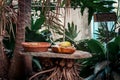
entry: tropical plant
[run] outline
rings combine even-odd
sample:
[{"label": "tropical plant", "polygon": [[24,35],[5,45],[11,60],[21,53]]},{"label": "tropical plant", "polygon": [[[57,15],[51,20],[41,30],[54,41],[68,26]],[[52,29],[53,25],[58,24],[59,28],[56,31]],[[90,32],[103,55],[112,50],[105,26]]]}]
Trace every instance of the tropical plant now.
[{"label": "tropical plant", "polygon": [[[65,33],[64,30],[62,30],[56,29],[56,34],[57,32],[60,36],[61,35],[65,34],[65,40],[67,41],[71,41],[69,42],[75,43],[75,39],[78,35],[80,31],[80,30],[77,29],[77,25],[76,25],[72,22],[73,23],[68,23],[68,25],[65,29]],[[63,40],[63,36],[62,38],[60,38],[57,40],[55,41],[62,41]],[[78,31],[77,32],[77,30],[78,30]]]},{"label": "tropical plant", "polygon": [[101,21],[100,26],[97,31],[97,32],[93,34],[97,35],[97,39],[101,41],[101,42],[105,42],[106,43],[112,39],[113,37],[117,36],[117,33],[115,31],[116,29],[114,25],[113,24],[114,27],[110,29],[110,27],[109,27],[107,22],[102,22]]},{"label": "tropical plant", "polygon": [[112,12],[110,11],[116,7],[114,7],[111,5],[117,2],[113,1],[109,0],[111,1],[105,0],[71,0],[71,6],[74,8],[80,7],[81,13],[83,15],[85,9],[88,8],[88,24],[90,24],[92,17],[94,13],[105,12]]},{"label": "tropical plant", "polygon": [[[117,31],[120,27],[119,24],[120,15],[119,14],[119,5],[118,3],[117,12],[114,14],[116,15],[116,19],[114,19],[114,22],[111,26],[111,27],[107,24],[110,24],[106,21],[107,22],[99,22],[100,26],[99,24],[98,29],[96,33],[93,34],[97,35],[97,39],[101,41],[101,42],[105,42],[106,43],[111,40],[111,39],[119,34],[119,30],[117,34]],[[118,2],[119,2],[119,1],[118,0]],[[114,17],[115,17],[115,16],[114,15]]]},{"label": "tropical plant", "polygon": [[[71,40],[75,40],[75,39],[78,35],[80,31],[76,31],[79,29],[77,29],[77,25],[74,25],[73,21],[70,25],[70,23],[68,23],[68,29],[65,29],[65,33],[67,38],[69,39],[70,37]],[[70,35],[70,33],[71,33],[71,34]]]},{"label": "tropical plant", "polygon": [[[119,28],[119,25],[116,26],[117,23],[118,25],[118,22],[119,16],[117,16],[118,19],[117,20],[110,30],[109,31],[109,27],[106,22],[102,23],[101,24],[102,27],[98,29],[98,34],[97,32],[98,38],[97,40],[91,39],[93,40],[87,40],[89,41],[85,43],[87,44],[86,46],[88,50],[87,51],[91,52],[93,55],[93,57],[89,59],[85,59],[85,62],[83,59],[83,64],[85,64],[85,65],[81,72],[81,76],[87,77],[86,79],[84,80],[119,80],[120,78],[119,74],[120,72],[119,68],[120,66],[119,62],[120,64],[119,58],[120,58],[119,54],[120,48],[119,44],[120,36],[116,37],[117,35],[118,34],[114,31],[118,28]],[[87,75],[85,71],[89,71],[89,72]],[[86,76],[90,76],[88,77]],[[98,40],[100,41],[97,41]],[[85,75],[82,75],[83,74]]]},{"label": "tropical plant", "polygon": [[[16,24],[16,14],[13,8],[12,9],[10,5],[7,5],[11,3],[10,2],[6,0],[0,0],[0,66],[1,64],[0,69],[0,77],[3,79],[8,79],[8,69],[9,67],[8,58],[5,53],[9,51],[6,49],[10,49],[10,46],[9,48],[5,46],[7,45],[3,43],[5,42],[4,41],[7,37],[7,41],[8,40],[14,39],[13,40],[15,39],[15,35],[13,27],[13,24]],[[13,38],[9,37],[12,35]]]},{"label": "tropical plant", "polygon": [[[91,73],[86,75],[91,75],[84,80],[119,80],[120,78],[119,74],[120,72],[120,59],[119,61],[120,57],[120,53],[119,55],[120,47],[120,36],[117,37],[116,37],[112,40],[107,43],[108,44],[103,44],[96,40],[92,39],[87,42],[88,46],[90,51],[93,56],[90,58],[84,61],[83,63],[85,66],[83,70],[87,69],[88,73],[89,72]],[[84,77],[86,76],[84,75],[83,75]],[[82,72],[81,73],[82,75]]]},{"label": "tropical plant", "polygon": [[83,40],[79,40],[75,45],[75,46],[77,50],[88,51],[89,53],[89,51],[87,43],[89,40],[90,39],[85,39]]},{"label": "tropical plant", "polygon": [[[38,17],[35,21],[32,15],[31,22],[31,29],[32,31],[36,31],[42,28],[42,26],[45,22],[45,16],[41,13],[39,17],[38,15]],[[36,16],[36,15],[35,14],[35,16]]]},{"label": "tropical plant", "polygon": [[2,0],[1,0],[0,5],[0,28],[1,26],[0,33],[3,33],[1,34],[0,35],[2,36],[3,34],[3,37],[4,47],[11,50],[10,48],[12,48],[13,51],[13,47],[11,47],[15,44],[11,45],[8,46],[10,47],[6,46],[6,45],[4,41],[7,41],[8,39],[8,44],[7,45],[11,42],[13,42],[10,40],[13,40],[14,42],[15,38],[15,29],[17,21],[17,12],[16,14],[15,9],[12,8],[10,4],[12,4],[10,2],[12,1]]},{"label": "tropical plant", "polygon": [[[31,5],[30,7],[31,3],[31,0],[18,0],[18,13],[19,11],[17,18],[17,22],[16,35],[15,42],[15,46],[12,59],[11,62],[11,64],[9,70],[9,79],[12,80],[18,80],[25,79],[26,75],[25,77],[26,73],[25,70],[29,72],[33,71],[31,69],[32,65],[31,67],[32,63],[31,66],[30,63],[28,63],[28,62],[30,58],[23,59],[26,58],[20,54],[21,52],[22,47],[21,43],[25,41],[25,27],[29,24],[31,16],[28,14],[31,14]],[[29,67],[26,68],[26,66],[29,66]],[[27,63],[24,65],[22,64]]]},{"label": "tropical plant", "polygon": [[43,29],[45,30],[40,30],[45,26],[41,26],[44,25],[45,21],[45,16],[44,18],[43,14],[39,14],[41,15],[39,16],[38,17],[35,21],[33,17],[31,20],[31,27],[26,27],[25,35],[26,37],[25,36],[25,41],[30,42],[50,42],[50,38],[49,38],[51,34],[51,33],[48,28]]},{"label": "tropical plant", "polygon": [[6,0],[2,1],[4,0],[1,0],[0,5],[0,21],[1,29],[2,31],[6,31],[6,29],[8,29],[7,33],[9,34],[6,36],[10,36],[11,32],[15,39],[15,34],[13,28],[13,24],[15,24],[17,19],[16,16],[17,15],[14,9],[10,7],[12,6],[8,5],[9,4]]}]

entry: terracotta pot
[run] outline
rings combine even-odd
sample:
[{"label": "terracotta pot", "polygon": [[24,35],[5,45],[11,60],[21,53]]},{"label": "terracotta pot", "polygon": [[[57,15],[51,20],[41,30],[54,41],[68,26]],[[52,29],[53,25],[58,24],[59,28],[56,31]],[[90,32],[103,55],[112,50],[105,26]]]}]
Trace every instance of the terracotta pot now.
[{"label": "terracotta pot", "polygon": [[24,49],[24,51],[29,52],[44,52],[48,51],[48,48],[52,45],[50,43],[46,42],[22,42],[22,45]]},{"label": "terracotta pot", "polygon": [[52,51],[57,53],[61,53],[70,54],[74,53],[76,49],[72,47],[54,47],[56,46],[52,47]]},{"label": "terracotta pot", "polygon": [[67,48],[61,47],[61,52],[67,54],[71,54],[75,52],[75,48]]},{"label": "terracotta pot", "polygon": [[57,47],[53,46],[55,47],[51,47],[52,51],[57,53],[61,53],[61,48],[59,47]]}]

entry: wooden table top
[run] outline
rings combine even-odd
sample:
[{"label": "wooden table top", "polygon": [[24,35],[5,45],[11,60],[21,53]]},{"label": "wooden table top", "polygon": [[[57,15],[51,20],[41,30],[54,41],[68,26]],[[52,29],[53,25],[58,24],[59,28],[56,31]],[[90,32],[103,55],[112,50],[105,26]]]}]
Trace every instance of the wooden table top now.
[{"label": "wooden table top", "polygon": [[47,52],[22,52],[21,54],[25,55],[36,56],[44,57],[51,58],[60,58],[73,59],[80,59],[92,57],[92,55],[88,52],[77,50],[73,53],[71,54],[55,53],[50,50]]}]

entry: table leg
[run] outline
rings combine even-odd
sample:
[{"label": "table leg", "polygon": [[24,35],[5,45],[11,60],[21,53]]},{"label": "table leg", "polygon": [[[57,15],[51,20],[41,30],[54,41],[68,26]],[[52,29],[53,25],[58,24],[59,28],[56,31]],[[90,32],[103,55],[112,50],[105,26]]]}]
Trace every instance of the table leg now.
[{"label": "table leg", "polygon": [[32,75],[32,56],[27,55],[29,56],[24,56],[24,60],[25,64],[24,63],[25,67],[25,72],[27,76],[28,74],[28,76]]},{"label": "table leg", "polygon": [[61,59],[57,61],[56,61],[55,65],[56,63],[56,65],[54,70],[51,74],[47,79],[48,80],[82,80],[82,79],[79,75],[79,71],[80,73],[79,69],[80,67],[76,62],[75,64],[74,59]]},{"label": "table leg", "polygon": [[32,80],[32,78],[36,77],[36,76],[47,72],[51,72],[50,76],[45,80],[83,80],[79,75],[80,70],[79,72],[80,66],[76,63],[75,63],[74,59],[57,59],[53,64],[55,65],[54,68],[40,72],[39,72],[32,76],[29,80]]}]

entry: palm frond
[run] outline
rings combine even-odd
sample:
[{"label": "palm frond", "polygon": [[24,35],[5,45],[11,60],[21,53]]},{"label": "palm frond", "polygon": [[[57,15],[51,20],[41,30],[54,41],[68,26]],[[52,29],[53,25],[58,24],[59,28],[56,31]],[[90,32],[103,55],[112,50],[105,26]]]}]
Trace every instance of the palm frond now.
[{"label": "palm frond", "polygon": [[5,5],[7,4],[5,1],[5,0],[0,3],[3,5],[0,5],[0,17],[1,17],[0,21],[1,27],[1,31],[5,31],[7,27],[8,28],[9,28],[10,31],[8,32],[12,32],[10,34],[12,33],[15,39],[15,34],[13,30],[13,24],[16,24],[17,20],[16,16],[17,18],[17,15],[13,8],[12,9],[9,5]]}]

